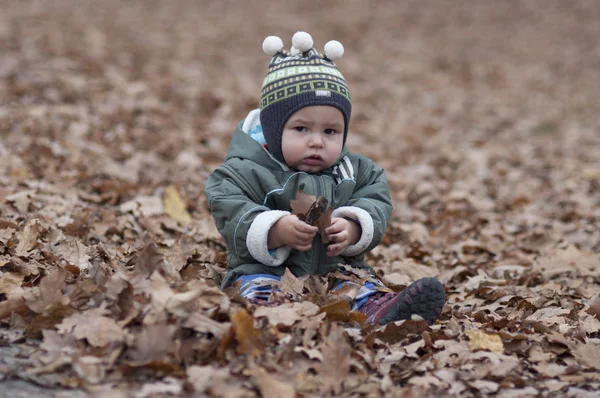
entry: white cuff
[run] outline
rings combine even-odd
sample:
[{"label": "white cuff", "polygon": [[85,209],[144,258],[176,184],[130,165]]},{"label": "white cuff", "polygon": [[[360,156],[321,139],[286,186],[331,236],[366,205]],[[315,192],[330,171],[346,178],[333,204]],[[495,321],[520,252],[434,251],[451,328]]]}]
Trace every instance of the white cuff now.
[{"label": "white cuff", "polygon": [[274,254],[269,253],[268,244],[268,236],[270,228],[281,218],[292,213],[286,211],[271,210],[263,212],[256,216],[247,233],[246,242],[250,255],[259,262],[265,265],[274,267],[281,265],[288,257],[291,251],[291,247],[285,246],[278,248]]},{"label": "white cuff", "polygon": [[348,246],[341,254],[343,256],[350,257],[358,255],[366,249],[372,243],[374,232],[374,225],[373,220],[369,213],[363,209],[353,206],[348,206],[335,209],[332,214],[332,217],[348,217],[357,220],[360,224],[362,231],[361,237],[356,244]]}]

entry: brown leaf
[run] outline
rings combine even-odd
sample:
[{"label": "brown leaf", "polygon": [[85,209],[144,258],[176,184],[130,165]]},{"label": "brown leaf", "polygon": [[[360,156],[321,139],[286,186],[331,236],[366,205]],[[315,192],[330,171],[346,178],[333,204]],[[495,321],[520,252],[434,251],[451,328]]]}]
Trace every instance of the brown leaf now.
[{"label": "brown leaf", "polygon": [[87,253],[88,249],[81,241],[75,238],[69,237],[62,241],[60,245],[53,250],[68,263],[77,267],[81,270],[85,270],[89,269],[91,265],[89,261],[91,257]]},{"label": "brown leaf", "polygon": [[387,324],[383,330],[379,330],[375,332],[375,336],[381,340],[388,343],[394,343],[402,340],[411,335],[419,335],[425,331],[431,331],[426,321],[422,321],[404,320]]},{"label": "brown leaf", "polygon": [[62,291],[65,286],[65,279],[68,274],[63,268],[57,268],[42,279],[39,286],[39,297],[27,300],[27,304],[34,312],[41,313],[43,312],[45,308],[61,299],[63,295]]},{"label": "brown leaf", "polygon": [[85,355],[83,356],[77,357],[72,366],[75,371],[79,377],[83,378],[87,383],[94,384],[100,383],[106,377],[107,366],[103,363],[102,359],[95,356],[89,355]]},{"label": "brown leaf", "polygon": [[600,298],[597,298],[590,306],[587,310],[587,313],[594,316],[599,320],[600,320]]},{"label": "brown leaf", "polygon": [[316,225],[318,221],[327,209],[328,204],[328,200],[323,196],[319,196],[304,215],[303,217],[305,222],[310,225]]},{"label": "brown leaf", "polygon": [[154,242],[150,241],[146,245],[143,249],[137,256],[134,261],[135,261],[135,272],[136,276],[143,278],[147,278],[151,275],[153,271],[157,270],[161,267],[163,260],[162,255],[158,252],[158,248]]},{"label": "brown leaf", "polygon": [[222,398],[243,398],[255,395],[254,390],[252,393],[242,386],[242,382],[234,377],[228,368],[219,368],[210,366],[192,366],[187,369],[187,375],[190,382],[196,393],[208,392],[210,396]]},{"label": "brown leaf", "polygon": [[309,302],[303,302],[301,303],[287,303],[274,307],[261,306],[255,310],[254,315],[257,318],[262,317],[266,317],[271,325],[276,326],[282,325],[287,327],[291,326],[302,318],[302,316],[309,316],[314,315],[320,310],[317,306]]},{"label": "brown leaf", "polygon": [[351,349],[345,339],[343,329],[335,323],[331,325],[330,331],[321,346],[321,350],[323,357],[323,361],[317,367],[320,377],[322,391],[327,395],[331,393],[337,395],[341,393],[344,381],[348,378],[350,367],[350,357]]},{"label": "brown leaf", "polygon": [[296,391],[293,385],[287,383],[280,380],[271,373],[267,373],[262,367],[258,367],[250,369],[249,373],[260,391],[263,398],[296,398]]},{"label": "brown leaf", "polygon": [[541,271],[546,278],[551,278],[563,273],[579,273],[583,275],[600,276],[600,255],[588,251],[579,249],[572,244],[565,249],[555,249],[541,256],[535,261],[533,269]]},{"label": "brown leaf", "polygon": [[27,324],[26,333],[29,337],[36,338],[41,338],[41,334],[42,330],[52,328],[59,323],[66,317],[74,313],[75,309],[71,305],[66,305],[61,302],[56,302],[45,307],[42,313],[37,315]]},{"label": "brown leaf", "polygon": [[48,363],[57,360],[58,358],[65,357],[70,358],[79,352],[78,341],[70,335],[63,336],[53,330],[47,329],[42,331],[43,341],[39,347],[47,353],[41,358],[42,362]]},{"label": "brown leaf", "polygon": [[14,297],[7,300],[0,302],[0,320],[3,320],[11,316],[13,313],[22,314],[30,310],[25,301],[22,297]]},{"label": "brown leaf", "polygon": [[350,315],[350,321],[355,322],[362,324],[366,321],[367,317],[366,315],[361,312],[357,311],[351,311],[349,315]]},{"label": "brown leaf", "polygon": [[264,344],[260,336],[260,331],[254,327],[254,319],[249,313],[244,310],[238,310],[233,315],[231,319],[232,321],[232,327],[235,334],[235,337],[238,343],[236,350],[238,354],[245,354],[254,357],[260,356],[264,348]]},{"label": "brown leaf", "polygon": [[328,206],[328,201],[324,196],[316,197],[305,193],[305,192],[301,190],[296,193],[296,198],[290,201],[290,206],[293,214],[297,215],[299,219],[304,220],[307,224],[317,226],[319,229],[323,243],[328,243],[324,230],[331,225],[331,215],[334,209]]},{"label": "brown leaf", "polygon": [[25,275],[21,275],[12,273],[6,273],[0,277],[0,294],[4,294],[9,298],[16,297],[20,297],[23,293],[23,289],[21,288],[21,284],[23,281]]},{"label": "brown leaf", "polygon": [[17,233],[17,236],[19,240],[19,244],[15,250],[15,253],[19,256],[27,256],[29,251],[33,250],[37,246],[39,238],[41,234],[41,229],[37,219],[35,219],[27,222],[23,230]]},{"label": "brown leaf", "polygon": [[178,349],[178,341],[174,338],[177,329],[175,325],[159,324],[153,324],[143,328],[140,333],[136,335],[134,346],[132,350],[128,351],[130,357],[136,365],[155,362],[158,364],[169,360],[174,356]]},{"label": "brown leaf", "polygon": [[191,366],[186,371],[189,381],[197,393],[201,393],[203,392],[220,379],[225,379],[230,378],[229,369],[225,368],[220,369],[212,366]]},{"label": "brown leaf", "polygon": [[316,200],[316,196],[307,194],[301,190],[296,193],[295,199],[290,200],[290,205],[292,212],[292,214],[304,217]]},{"label": "brown leaf", "polygon": [[119,208],[122,213],[132,212],[136,217],[147,216],[155,216],[163,214],[164,208],[161,198],[156,196],[138,195],[137,197],[127,202],[121,204]]},{"label": "brown leaf", "polygon": [[9,245],[9,240],[11,240],[16,229],[14,228],[8,228],[4,229],[1,224],[2,219],[1,221],[0,219],[0,244],[4,245],[5,246]]},{"label": "brown leaf", "polygon": [[64,319],[57,327],[58,331],[63,334],[72,332],[73,336],[78,339],[87,339],[88,343],[95,347],[103,347],[113,343],[119,343],[124,341],[126,334],[122,328],[118,326],[114,320],[106,316],[109,312],[101,306],[98,308],[76,313]]},{"label": "brown leaf", "polygon": [[293,273],[288,269],[290,268],[286,268],[284,274],[281,278],[279,286],[281,292],[293,295],[302,295],[304,288],[304,280],[299,279],[293,275]]},{"label": "brown leaf", "polygon": [[571,348],[571,352],[574,357],[582,364],[587,368],[592,368],[596,370],[600,370],[600,345],[592,342],[586,343],[588,344],[578,343]]},{"label": "brown leaf", "polygon": [[329,320],[333,321],[337,321],[346,322],[350,320],[350,304],[345,300],[340,300],[321,307],[320,312],[326,313]]},{"label": "brown leaf", "polygon": [[331,216],[333,212],[333,208],[327,207],[325,211],[320,215],[316,223],[316,227],[317,226],[321,235],[321,239],[323,243],[329,243],[329,240],[327,239],[327,235],[324,230],[329,227],[332,223]]},{"label": "brown leaf", "polygon": [[202,333],[209,333],[213,334],[216,338],[220,339],[229,329],[232,325],[229,323],[222,323],[215,321],[203,314],[198,312],[193,312],[183,324],[186,327],[192,328],[196,331]]}]

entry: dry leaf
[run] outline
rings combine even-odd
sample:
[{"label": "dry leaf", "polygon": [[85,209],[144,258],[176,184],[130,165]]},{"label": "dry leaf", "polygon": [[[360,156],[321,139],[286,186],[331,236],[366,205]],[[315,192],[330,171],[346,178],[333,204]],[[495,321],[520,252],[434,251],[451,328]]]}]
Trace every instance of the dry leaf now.
[{"label": "dry leaf", "polygon": [[240,354],[246,354],[255,357],[260,356],[264,348],[264,344],[260,337],[260,331],[254,327],[254,320],[250,314],[244,310],[239,310],[234,313],[232,317],[232,326],[236,339],[238,343],[236,352]]},{"label": "dry leaf", "polygon": [[65,279],[67,276],[67,271],[61,268],[57,268],[48,275],[42,278],[39,287],[39,296],[27,300],[27,306],[33,310],[34,312],[41,313],[50,305],[60,300],[63,295],[62,291],[65,285]]},{"label": "dry leaf", "polygon": [[172,185],[166,187],[163,201],[164,205],[164,211],[168,216],[182,224],[186,224],[191,221],[191,217],[187,211],[185,203],[181,197],[176,187]]},{"label": "dry leaf", "polygon": [[324,230],[331,225],[331,216],[333,209],[328,206],[328,201],[324,196],[316,197],[305,193],[305,192],[301,190],[296,193],[296,199],[290,200],[290,204],[293,214],[297,215],[299,219],[304,220],[307,224],[317,226],[321,235],[322,243],[328,243]]},{"label": "dry leaf", "polygon": [[192,366],[187,369],[188,378],[197,393],[202,393],[219,379],[226,379],[230,377],[229,370],[225,368],[220,369],[212,366]]},{"label": "dry leaf", "polygon": [[106,373],[106,367],[103,363],[101,359],[97,357],[88,355],[79,357],[75,360],[73,364],[73,368],[79,377],[83,378],[87,383],[94,384],[100,383],[105,377]]},{"label": "dry leaf", "polygon": [[152,324],[144,327],[135,338],[134,349],[127,351],[135,364],[145,364],[154,362],[158,363],[168,361],[173,356],[178,349],[178,342],[174,337],[176,330],[175,325],[157,324]]},{"label": "dry leaf", "polygon": [[384,342],[393,343],[401,341],[411,335],[421,335],[423,332],[431,330],[426,321],[418,320],[404,320],[390,323],[389,323],[382,329],[375,332],[375,336]]},{"label": "dry leaf", "polygon": [[290,200],[290,206],[293,214],[305,217],[305,215],[310,209],[316,201],[317,197],[313,195],[309,195],[301,190],[296,193],[295,199]]},{"label": "dry leaf", "polygon": [[257,318],[262,317],[266,317],[271,325],[276,326],[280,325],[288,327],[292,325],[301,319],[301,316],[308,316],[316,314],[318,310],[317,306],[309,302],[304,302],[300,303],[288,303],[273,307],[269,307],[261,306],[255,310],[254,315]]},{"label": "dry leaf", "polygon": [[37,246],[41,233],[41,229],[38,220],[33,219],[27,222],[23,230],[17,233],[17,236],[19,240],[19,244],[16,249],[16,255],[21,256],[27,257],[29,251],[33,250]]},{"label": "dry leaf", "polygon": [[21,287],[22,281],[23,283],[24,275],[15,274],[11,273],[5,274],[0,274],[0,294],[4,294],[9,298],[17,297],[21,297],[24,291]]},{"label": "dry leaf", "polygon": [[184,323],[184,326],[192,328],[198,332],[203,333],[209,333],[213,334],[216,338],[220,339],[229,329],[232,325],[229,323],[221,323],[213,320],[203,314],[198,312],[193,312],[195,313],[190,314]]},{"label": "dry leaf", "polygon": [[[234,332],[235,311],[259,309],[232,290],[231,300],[218,287],[227,269],[227,251],[236,250],[220,236],[203,191],[210,173],[224,162],[235,123],[257,99],[258,79],[252,62],[241,68],[239,57],[262,35],[263,25],[244,23],[264,11],[251,2],[236,2],[236,10],[219,19],[218,2],[178,2],[177,7],[145,7],[139,2],[78,2],[75,14],[71,2],[6,2],[0,14],[0,243],[0,367],[2,395],[13,397],[42,389],[109,397],[191,396],[237,398],[264,396],[500,396],[598,396],[600,391],[599,345],[600,139],[600,98],[597,91],[599,56],[598,47],[600,2],[587,1],[546,8],[543,0],[531,0],[531,7],[518,7],[499,2],[458,2],[451,7],[428,7],[424,2],[371,4],[366,2],[328,3],[293,9],[294,20],[314,22],[316,38],[334,30],[342,43],[356,43],[358,34],[344,25],[362,26],[361,43],[379,43],[391,31],[410,38],[408,52],[373,48],[381,62],[361,63],[351,56],[340,64],[360,103],[347,144],[383,168],[394,206],[383,241],[363,259],[396,290],[426,275],[440,278],[446,286],[448,304],[434,326],[412,321],[360,327],[361,313],[349,311],[328,289],[335,274],[298,277],[284,275],[267,316],[247,315]],[[315,178],[356,189],[349,205],[377,205],[360,192],[380,173],[364,174],[366,160],[344,161]],[[329,204],[314,196],[300,213],[314,220],[321,231],[332,205],[345,200],[323,193]],[[505,354],[469,347],[468,329],[499,335]],[[235,40],[220,40],[215,34],[242,26],[248,34]],[[391,91],[390,79],[365,79],[360,76],[389,76],[390,67],[399,80],[411,83]],[[365,283],[367,271],[354,272],[340,265],[349,281]],[[271,20],[285,20],[288,7],[270,7]],[[469,22],[432,30],[440,21],[465,19]],[[260,187],[250,184],[246,188],[261,206]],[[337,298],[351,300],[356,290],[345,287]],[[375,228],[386,209],[375,207]],[[125,336],[112,341],[116,323]],[[312,193],[325,192],[310,184],[301,188]],[[243,348],[254,355],[238,354],[232,347]],[[478,45],[461,51],[475,37]],[[284,188],[294,190],[295,175]],[[334,9],[340,18],[324,18]],[[185,35],[200,23],[198,34]],[[268,205],[282,198],[271,194]],[[277,313],[289,306],[295,313]]]},{"label": "dry leaf", "polygon": [[600,320],[600,298],[597,298],[590,306],[587,310],[587,313],[594,316],[599,320]]},{"label": "dry leaf", "polygon": [[122,204],[119,208],[121,212],[125,213],[129,212],[133,213],[136,217],[147,216],[155,216],[160,215],[164,213],[164,207],[160,197],[152,196],[141,195],[136,198]]},{"label": "dry leaf", "polygon": [[298,278],[294,276],[292,272],[286,267],[284,274],[280,280],[279,288],[281,292],[293,295],[300,295],[303,293],[304,285],[304,280]]},{"label": "dry leaf", "polygon": [[181,381],[173,377],[167,377],[160,382],[150,383],[144,384],[140,390],[136,393],[135,398],[143,398],[161,396],[172,395],[177,396],[181,395],[183,388]]},{"label": "dry leaf", "polygon": [[81,270],[86,270],[90,268],[90,264],[89,260],[92,258],[87,254],[88,248],[75,238],[70,237],[62,241],[60,245],[54,248],[54,252],[61,256],[66,262],[77,267]]},{"label": "dry leaf", "polygon": [[261,396],[265,398],[296,398],[296,391],[292,385],[277,379],[277,378],[260,367],[256,367],[249,372],[261,393]]},{"label": "dry leaf", "polygon": [[108,314],[105,308],[101,307],[74,314],[64,319],[61,324],[57,325],[57,329],[61,334],[72,333],[75,338],[80,339],[87,339],[88,343],[95,347],[103,347],[109,344],[123,342],[126,336],[126,334],[122,328],[118,326],[114,320],[106,316]]},{"label": "dry leaf", "polygon": [[328,335],[321,346],[321,351],[323,356],[323,360],[318,367],[323,392],[328,395],[332,393],[336,395],[340,394],[342,390],[344,381],[348,379],[350,367],[350,355],[351,349],[345,339],[342,328],[336,324],[332,324]]},{"label": "dry leaf", "polygon": [[490,333],[474,329],[466,331],[466,334],[469,338],[469,347],[471,351],[482,350],[487,350],[501,354],[504,353],[504,345],[499,335],[494,333]]},{"label": "dry leaf", "polygon": [[0,321],[10,317],[14,313],[21,314],[27,312],[29,308],[25,300],[21,297],[14,297],[7,300],[0,302]]},{"label": "dry leaf", "polygon": [[589,341],[587,344],[580,343],[574,344],[574,346],[571,350],[572,355],[586,368],[591,368],[600,371],[600,344]]},{"label": "dry leaf", "polygon": [[320,312],[327,314],[327,318],[332,321],[337,321],[346,322],[350,320],[350,307],[349,303],[345,300],[340,300],[321,307]]}]

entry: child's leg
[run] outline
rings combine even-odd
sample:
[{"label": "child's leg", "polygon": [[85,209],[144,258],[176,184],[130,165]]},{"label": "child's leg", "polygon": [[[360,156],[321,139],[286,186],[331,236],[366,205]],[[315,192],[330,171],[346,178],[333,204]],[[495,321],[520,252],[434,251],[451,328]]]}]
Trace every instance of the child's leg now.
[{"label": "child's leg", "polygon": [[243,275],[236,279],[236,282],[241,280],[240,295],[246,299],[263,300],[268,300],[272,291],[279,291],[278,285],[280,281],[280,277],[268,274],[253,274],[251,275]]},{"label": "child's leg", "polygon": [[360,285],[355,282],[343,280],[340,280],[333,285],[332,291],[341,289],[345,287],[355,287],[358,291],[354,297],[353,304],[351,310],[354,311],[358,311],[368,300],[372,296],[380,292],[376,291],[376,286],[384,287],[384,284],[380,280],[367,281],[364,285]]}]

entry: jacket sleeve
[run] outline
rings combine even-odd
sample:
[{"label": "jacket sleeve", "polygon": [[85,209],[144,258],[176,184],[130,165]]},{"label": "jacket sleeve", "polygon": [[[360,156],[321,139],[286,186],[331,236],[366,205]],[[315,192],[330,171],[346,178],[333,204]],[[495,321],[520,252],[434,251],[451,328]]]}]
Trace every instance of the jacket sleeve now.
[{"label": "jacket sleeve", "polygon": [[254,263],[258,262],[270,266],[279,266],[287,259],[291,251],[290,247],[285,246],[269,252],[267,244],[269,230],[279,219],[291,213],[286,211],[272,210],[263,204],[258,194],[253,187],[257,187],[258,183],[243,178],[229,165],[225,163],[211,173],[206,183],[205,192],[208,200],[208,204],[218,230],[224,239],[229,253],[239,258],[242,263]]},{"label": "jacket sleeve", "polygon": [[376,247],[382,240],[386,231],[392,211],[392,204],[390,192],[385,172],[382,168],[377,167],[374,162],[364,157],[359,157],[358,171],[355,188],[347,205],[334,210],[331,216],[350,218],[359,222],[362,229],[361,236],[356,244],[347,247],[340,255],[347,257],[352,257],[362,255]]}]

